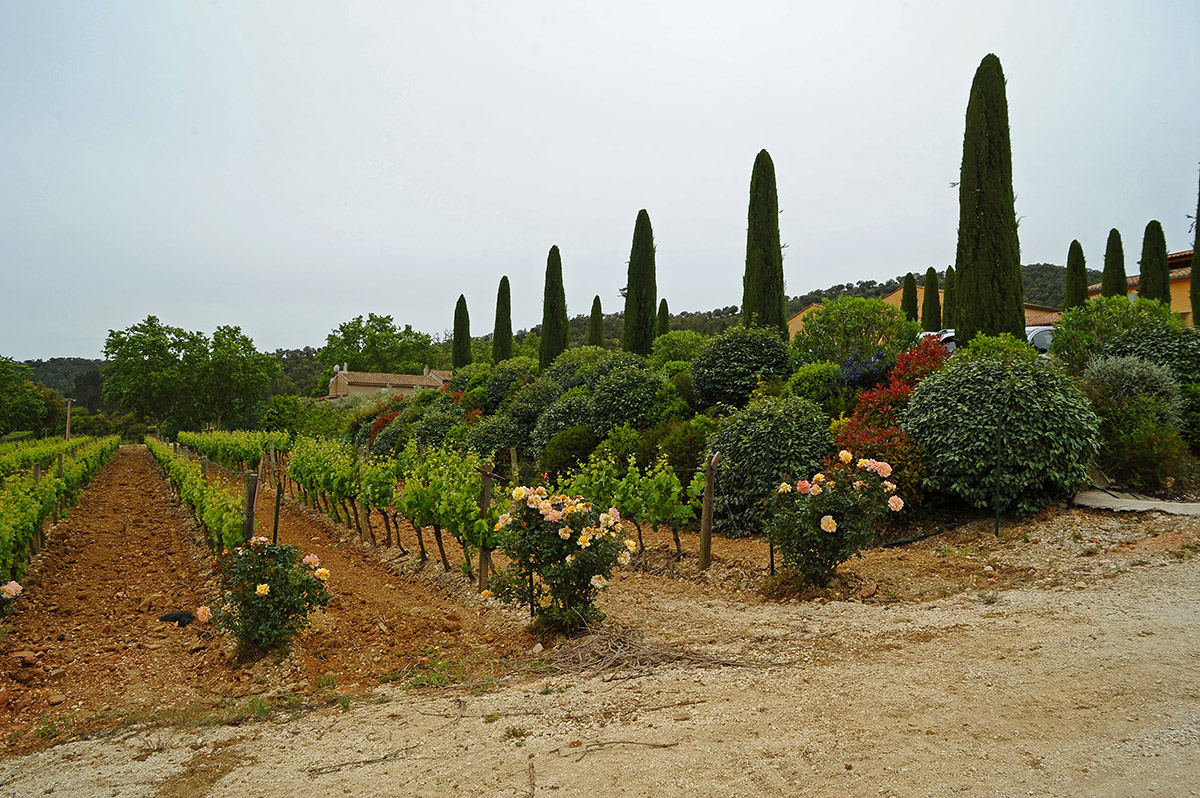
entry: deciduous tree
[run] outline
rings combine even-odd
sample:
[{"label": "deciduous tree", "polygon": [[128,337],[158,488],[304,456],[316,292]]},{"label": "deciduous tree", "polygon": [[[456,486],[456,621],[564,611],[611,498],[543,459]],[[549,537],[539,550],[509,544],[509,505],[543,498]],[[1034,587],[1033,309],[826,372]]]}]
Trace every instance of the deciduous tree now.
[{"label": "deciduous tree", "polygon": [[170,418],[182,427],[197,426],[203,419],[202,406],[207,398],[205,379],[209,364],[207,339],[203,334],[165,325],[154,315],[121,331],[109,330],[104,347],[105,358],[110,362],[104,369],[104,400],[147,419],[160,428]]}]

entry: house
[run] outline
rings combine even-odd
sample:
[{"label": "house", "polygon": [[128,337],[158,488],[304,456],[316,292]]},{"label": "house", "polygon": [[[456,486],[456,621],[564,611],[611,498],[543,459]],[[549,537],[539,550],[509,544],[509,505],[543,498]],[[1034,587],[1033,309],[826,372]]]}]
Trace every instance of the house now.
[{"label": "house", "polygon": [[[1048,325],[1057,323],[1061,316],[1060,309],[1030,304],[1025,304],[1025,325]],[[788,330],[789,338],[793,337],[801,329],[803,318],[821,306],[820,302],[808,306],[792,316],[788,320]],[[881,298],[884,303],[897,307],[901,306],[903,294],[903,288],[901,287]],[[918,315],[923,305],[924,297],[924,286],[917,285],[917,299]],[[940,306],[944,306],[944,291],[939,289],[939,300]]]},{"label": "house", "polygon": [[423,374],[400,374],[352,371],[335,366],[334,377],[330,380],[328,398],[347,396],[360,396],[377,395],[382,392],[407,397],[414,396],[427,389],[444,389],[450,380],[451,372],[431,369],[426,367]]},{"label": "house", "polygon": [[[1170,287],[1171,309],[1185,326],[1195,326],[1195,321],[1189,295],[1190,286],[1191,266],[1194,250],[1188,250],[1167,255],[1170,278]],[[1140,279],[1140,274],[1127,276],[1127,295],[1136,295]],[[1088,297],[1093,298],[1101,295],[1101,284],[1096,284],[1088,287]]]}]

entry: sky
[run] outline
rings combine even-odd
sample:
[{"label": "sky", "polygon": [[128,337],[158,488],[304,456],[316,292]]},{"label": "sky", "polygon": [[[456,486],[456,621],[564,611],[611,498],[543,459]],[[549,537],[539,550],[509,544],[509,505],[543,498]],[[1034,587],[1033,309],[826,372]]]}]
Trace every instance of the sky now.
[{"label": "sky", "polygon": [[262,351],[320,345],[341,322],[372,312],[437,336],[449,333],[458,294],[466,296],[475,336],[492,331],[499,278],[511,279],[513,329],[539,325],[547,252],[560,247],[569,315],[587,314],[597,294],[606,312],[619,311],[637,210],[647,208],[655,230],[658,293],[676,313],[740,304],[750,172],[758,150],[767,149],[776,165],[787,294],[945,267],[954,261],[964,116],[973,73],[986,53],[998,54],[1006,75],[1022,263],[1064,263],[1071,239],[1082,242],[1089,268],[1101,268],[1109,228],[1122,232],[1128,273],[1135,273],[1146,222],[1160,220],[1171,252],[1192,248],[1199,159],[1200,2],[711,2],[707,0],[414,2],[0,0],[0,355],[16,358],[101,357],[106,335],[153,315],[170,325],[211,334],[219,325],[239,325]]}]

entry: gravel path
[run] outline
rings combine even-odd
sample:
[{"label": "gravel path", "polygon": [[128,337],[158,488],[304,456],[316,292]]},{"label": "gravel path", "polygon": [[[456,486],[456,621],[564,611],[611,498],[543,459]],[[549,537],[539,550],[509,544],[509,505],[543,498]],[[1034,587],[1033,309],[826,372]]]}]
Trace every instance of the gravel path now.
[{"label": "gravel path", "polygon": [[649,653],[689,652],[691,663],[593,676],[550,675],[479,694],[453,690],[422,692],[384,686],[343,710],[335,706],[286,720],[197,730],[137,729],[104,739],[75,741],[22,757],[0,759],[0,796],[240,796],[447,795],[502,796],[610,794],[648,796],[868,795],[947,796],[1200,795],[1200,634],[1200,561],[1189,558],[1136,564],[1086,584],[1021,588],[915,604],[704,602],[704,585],[647,576],[627,578],[609,617],[636,619],[625,634]]}]

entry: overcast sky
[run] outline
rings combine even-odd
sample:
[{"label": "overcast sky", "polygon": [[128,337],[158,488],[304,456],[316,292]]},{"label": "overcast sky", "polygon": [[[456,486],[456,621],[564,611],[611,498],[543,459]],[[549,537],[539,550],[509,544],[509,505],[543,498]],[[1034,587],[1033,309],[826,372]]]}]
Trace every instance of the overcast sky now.
[{"label": "overcast sky", "polygon": [[636,212],[648,209],[656,238],[658,291],[676,313],[740,304],[749,180],[756,153],[766,147],[776,165],[787,293],[944,267],[954,260],[964,113],[974,72],[984,54],[996,52],[1006,72],[1022,261],[1064,263],[1071,239],[1082,242],[1089,267],[1101,268],[1108,229],[1119,228],[1132,274],[1147,221],[1161,220],[1171,252],[1191,248],[1200,155],[1200,3],[1192,2],[659,2],[411,2],[212,2],[0,0],[0,354],[19,359],[101,355],[106,333],[155,314],[168,324],[210,334],[220,324],[240,325],[262,350],[320,345],[338,323],[373,311],[437,336],[451,328],[456,297],[465,292],[476,336],[492,331],[498,279],[510,276],[514,330],[539,324],[547,250],[561,247],[569,314],[587,313],[597,293],[607,313],[619,310]]}]

